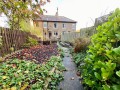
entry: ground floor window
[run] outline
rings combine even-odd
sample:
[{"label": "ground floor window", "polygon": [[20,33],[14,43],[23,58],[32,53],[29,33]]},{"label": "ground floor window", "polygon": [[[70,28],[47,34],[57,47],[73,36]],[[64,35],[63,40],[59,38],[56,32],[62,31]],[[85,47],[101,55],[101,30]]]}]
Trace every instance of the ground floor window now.
[{"label": "ground floor window", "polygon": [[54,32],[54,36],[55,34],[57,37],[58,33],[59,32]]}]

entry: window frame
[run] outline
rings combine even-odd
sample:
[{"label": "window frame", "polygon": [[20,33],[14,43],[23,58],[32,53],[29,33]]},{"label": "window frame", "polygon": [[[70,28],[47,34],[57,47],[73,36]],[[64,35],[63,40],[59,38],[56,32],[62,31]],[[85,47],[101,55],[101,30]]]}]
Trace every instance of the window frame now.
[{"label": "window frame", "polygon": [[72,30],[74,30],[76,25],[74,22],[72,25]]},{"label": "window frame", "polygon": [[66,23],[62,23],[62,29],[65,29],[66,27]]},{"label": "window frame", "polygon": [[48,23],[47,22],[43,22],[43,28],[47,28],[48,27]]},{"label": "window frame", "polygon": [[[56,22],[55,21],[53,25],[54,29],[57,29],[58,27],[58,23]],[[55,26],[56,23],[56,28]]]}]

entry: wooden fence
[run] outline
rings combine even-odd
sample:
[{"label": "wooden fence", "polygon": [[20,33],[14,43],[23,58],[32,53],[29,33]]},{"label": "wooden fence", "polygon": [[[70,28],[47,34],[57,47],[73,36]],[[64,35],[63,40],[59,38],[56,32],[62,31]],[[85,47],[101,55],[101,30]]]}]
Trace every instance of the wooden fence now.
[{"label": "wooden fence", "polygon": [[16,50],[18,50],[22,47],[20,46],[23,45],[26,41],[27,36],[29,36],[29,33],[18,30],[12,30],[5,28],[0,28],[0,36],[2,36],[2,47],[0,47],[0,56],[2,56],[11,52],[10,48],[13,47],[15,51]]},{"label": "wooden fence", "polygon": [[95,27],[93,26],[91,27],[83,28],[79,31],[81,32],[75,32],[65,33],[61,35],[61,41],[65,41],[72,42],[76,39],[82,37],[89,37],[93,35],[95,33],[96,33]]},{"label": "wooden fence", "polygon": [[65,33],[61,35],[61,41],[66,41],[70,42],[74,41],[74,39],[81,37],[81,36],[79,32],[71,32],[69,33]]}]

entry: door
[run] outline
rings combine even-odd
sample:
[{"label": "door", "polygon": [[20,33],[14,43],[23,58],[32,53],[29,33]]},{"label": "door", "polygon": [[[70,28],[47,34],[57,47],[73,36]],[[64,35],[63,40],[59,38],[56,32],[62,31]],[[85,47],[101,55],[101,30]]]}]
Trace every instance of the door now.
[{"label": "door", "polygon": [[53,37],[52,36],[52,34],[49,30],[49,38]]}]

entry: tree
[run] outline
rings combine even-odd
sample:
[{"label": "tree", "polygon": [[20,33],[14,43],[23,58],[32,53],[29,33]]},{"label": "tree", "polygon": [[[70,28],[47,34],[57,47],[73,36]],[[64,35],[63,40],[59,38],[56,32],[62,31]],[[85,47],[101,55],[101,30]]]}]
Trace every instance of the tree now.
[{"label": "tree", "polygon": [[41,6],[45,5],[47,2],[50,2],[50,0],[0,0],[0,12],[3,13],[8,17],[9,21],[10,28],[13,30],[19,30],[20,28],[20,23],[24,18],[24,20],[27,19],[34,17],[39,16],[42,14],[43,14],[43,10],[42,10]]}]

